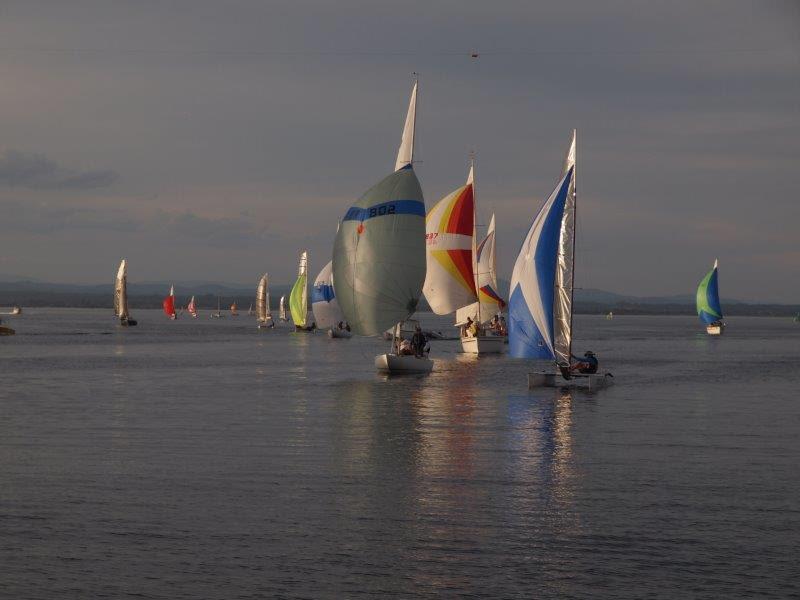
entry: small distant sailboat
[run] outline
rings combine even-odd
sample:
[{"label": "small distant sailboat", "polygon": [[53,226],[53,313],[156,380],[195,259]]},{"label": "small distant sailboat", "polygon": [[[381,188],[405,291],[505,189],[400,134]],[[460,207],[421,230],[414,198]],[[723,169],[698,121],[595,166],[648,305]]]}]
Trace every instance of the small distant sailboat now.
[{"label": "small distant sailboat", "polygon": [[285,295],[281,295],[279,303],[279,318],[281,321],[288,322],[288,317],[286,307],[286,299]]},{"label": "small distant sailboat", "polygon": [[270,298],[269,291],[268,274],[265,273],[260,279],[257,286],[256,297],[256,309],[255,313],[257,321],[257,327],[259,330],[263,329],[274,328],[275,324],[270,309]]},{"label": "small distant sailboat", "polygon": [[797,313],[793,319],[793,322],[798,323],[800,323],[800,313]]},{"label": "small distant sailboat", "polygon": [[709,272],[701,281],[698,287],[696,295],[696,301],[697,313],[701,321],[706,325],[707,334],[718,336],[722,334],[725,326],[719,298],[718,279],[718,260],[715,260],[713,268]]},{"label": "small distant sailboat", "polygon": [[221,300],[219,296],[218,297],[218,303],[217,310],[216,312],[212,312],[210,316],[212,318],[224,318],[224,316],[221,311]]},{"label": "small distant sailboat", "polygon": [[613,311],[609,311],[606,316],[607,321],[608,320],[612,320],[614,318]]},{"label": "small distant sailboat", "polygon": [[447,195],[430,210],[426,218],[427,272],[423,291],[434,313],[442,315],[456,312],[455,325],[460,329],[463,352],[475,354],[502,353],[504,346],[504,338],[489,331],[486,326],[492,318],[505,304],[493,289],[497,282],[493,280],[494,268],[494,218],[480,248],[484,251],[483,280],[479,281],[480,269],[479,248],[476,244],[476,211],[474,193],[474,164],[471,164],[466,184]]},{"label": "small distant sailboat", "polygon": [[426,273],[425,234],[425,208],[423,194],[412,165],[417,91],[416,81],[412,92],[394,172],[369,189],[345,214],[335,240],[333,256],[333,280],[336,285],[336,294],[342,313],[356,334],[370,336],[380,335],[390,327],[395,326],[390,352],[375,357],[375,366],[379,371],[391,373],[423,373],[432,371],[433,362],[418,348],[416,353],[406,354],[407,340],[401,340],[399,332],[403,324],[416,310]]},{"label": "small distant sailboat", "polygon": [[2,325],[2,321],[0,318],[0,336],[6,336],[15,335],[15,330],[12,328],[5,326]]},{"label": "small distant sailboat", "polygon": [[311,332],[316,328],[314,324],[308,325],[308,296],[307,283],[308,253],[304,250],[300,255],[298,273],[298,277],[290,293],[289,303],[293,324],[294,322],[296,332]]},{"label": "small distant sailboat", "polygon": [[162,305],[164,313],[172,320],[177,320],[177,315],[175,309],[174,286],[171,285],[170,292],[168,296],[163,299]]},{"label": "small distant sailboat", "polygon": [[248,316],[252,316],[255,314],[253,309],[253,305],[251,302],[247,312]]},{"label": "small distant sailboat", "polygon": [[327,329],[330,338],[350,338],[353,334],[345,327],[344,318],[335,295],[332,274],[332,261],[329,261],[318,275],[313,284],[311,292],[312,312],[318,329]]},{"label": "small distant sailboat", "polygon": [[239,315],[238,311],[238,307],[236,301],[234,301],[230,306],[230,312],[232,317],[235,317]]},{"label": "small distant sailboat", "polygon": [[137,325],[137,321],[130,318],[127,295],[127,269],[126,260],[122,259],[118,269],[115,281],[114,304],[115,316],[119,319],[120,325],[124,327]]},{"label": "small distant sailboat", "polygon": [[13,306],[10,314],[16,316],[21,315],[22,313],[22,309],[20,306],[16,305],[14,306]]},{"label": "small distant sailboat", "polygon": [[[514,265],[510,287],[509,312],[509,353],[516,358],[543,359],[553,360],[563,380],[587,378],[590,389],[598,389],[612,382],[611,374],[601,375],[587,372],[590,368],[575,372],[572,352],[574,271],[576,224],[575,216],[577,199],[575,178],[576,162],[576,134],[574,130],[559,182],[534,219]],[[555,386],[557,374],[553,372],[528,373],[528,387]],[[586,352],[587,361],[595,361],[593,353]]]},{"label": "small distant sailboat", "polygon": [[192,318],[198,318],[198,313],[196,307],[195,298],[196,297],[192,296],[187,306],[187,312],[190,314]]}]

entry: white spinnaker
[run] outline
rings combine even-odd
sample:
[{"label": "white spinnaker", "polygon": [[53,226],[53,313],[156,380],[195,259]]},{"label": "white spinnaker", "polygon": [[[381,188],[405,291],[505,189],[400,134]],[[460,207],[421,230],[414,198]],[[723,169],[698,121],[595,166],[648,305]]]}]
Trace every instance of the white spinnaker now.
[{"label": "white spinnaker", "polygon": [[418,81],[413,86],[408,110],[401,141],[396,160],[395,171],[403,168],[412,163],[413,159],[414,139],[415,131],[416,105]]},{"label": "white spinnaker", "polygon": [[336,298],[333,282],[332,267],[332,261],[329,261],[317,276],[313,284],[311,295],[312,301],[312,311],[318,328],[326,328],[335,327],[340,322],[344,320],[343,315]]},{"label": "white spinnaker", "polygon": [[574,285],[574,257],[576,233],[576,130],[573,130],[571,142],[567,151],[561,175],[565,176],[572,169],[572,176],[566,199],[561,226],[557,258],[553,310],[554,342],[553,349],[557,365],[569,365],[571,360],[573,289]]},{"label": "white spinnaker", "polygon": [[128,318],[127,284],[127,272],[126,261],[124,258],[120,264],[116,278],[115,285],[115,294],[114,299],[115,315],[120,318]]}]

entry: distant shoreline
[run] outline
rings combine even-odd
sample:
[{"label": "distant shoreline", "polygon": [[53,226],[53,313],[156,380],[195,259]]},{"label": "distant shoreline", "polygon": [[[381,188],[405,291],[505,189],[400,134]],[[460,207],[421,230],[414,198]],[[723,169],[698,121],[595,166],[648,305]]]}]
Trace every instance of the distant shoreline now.
[{"label": "distant shoreline", "polygon": [[[0,292],[0,307],[11,307],[17,305],[26,308],[101,308],[113,309],[113,300],[111,294],[98,294],[7,290]],[[693,304],[677,303],[590,302],[576,301],[574,314],[591,315],[605,315],[612,311],[616,315],[696,315],[695,308]],[[791,317],[800,312],[800,305],[731,303],[724,306],[725,316],[754,316]],[[237,301],[240,311],[246,311],[251,300],[250,293],[243,290],[241,294],[209,294],[195,295],[195,302],[200,310],[216,310],[218,300],[222,309],[227,309],[233,301]],[[132,308],[157,309],[161,307],[163,295],[129,295],[129,303]],[[277,310],[280,294],[273,294],[271,300],[272,309]],[[182,307],[188,300],[188,295],[179,295],[177,305]],[[419,310],[426,313],[429,309],[424,301]]]}]

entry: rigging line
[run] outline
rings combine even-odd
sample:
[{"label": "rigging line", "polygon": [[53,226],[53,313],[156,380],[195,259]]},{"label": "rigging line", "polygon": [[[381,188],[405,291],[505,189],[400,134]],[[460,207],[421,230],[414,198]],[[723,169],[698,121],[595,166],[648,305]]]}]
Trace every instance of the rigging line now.
[{"label": "rigging line", "polygon": [[[428,56],[477,58],[473,52],[465,51],[359,51],[283,50],[220,50],[133,48],[87,48],[8,47],[0,49],[0,53],[80,54],[123,54],[197,56],[207,55],[212,56],[345,56],[423,57]],[[797,54],[799,50],[790,48],[731,48],[709,49],[657,49],[653,50],[639,49],[600,50],[596,49],[554,50],[504,50],[480,52],[479,57],[518,56],[584,56],[588,55],[609,56],[631,55],[642,56],[681,56],[734,54]]]}]

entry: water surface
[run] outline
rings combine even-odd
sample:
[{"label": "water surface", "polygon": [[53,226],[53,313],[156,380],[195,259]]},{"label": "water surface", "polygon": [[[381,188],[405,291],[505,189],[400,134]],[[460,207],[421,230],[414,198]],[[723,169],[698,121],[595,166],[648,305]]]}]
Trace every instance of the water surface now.
[{"label": "water surface", "polygon": [[[800,550],[800,327],[789,319],[732,318],[723,338],[709,338],[695,319],[680,317],[576,317],[577,350],[594,349],[617,385],[597,393],[554,389],[526,390],[526,372],[538,365],[501,357],[459,355],[457,341],[432,342],[436,371],[429,376],[385,379],[375,374],[372,359],[388,345],[375,339],[331,340],[321,334],[294,334],[285,329],[258,333],[251,317],[168,321],[159,311],[136,311],[139,327],[119,329],[107,310],[32,309],[9,322],[18,335],[0,340],[0,594],[10,598],[221,598],[397,596],[698,598],[787,597],[798,594],[797,557]],[[424,324],[444,329],[448,320],[423,314]]]}]

